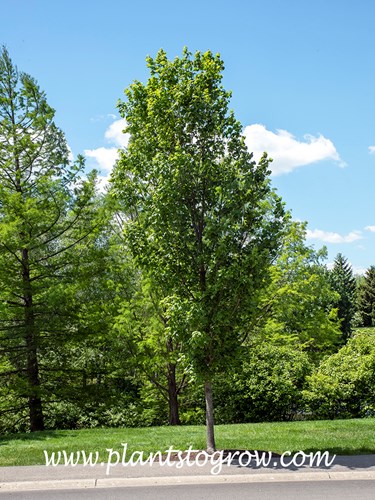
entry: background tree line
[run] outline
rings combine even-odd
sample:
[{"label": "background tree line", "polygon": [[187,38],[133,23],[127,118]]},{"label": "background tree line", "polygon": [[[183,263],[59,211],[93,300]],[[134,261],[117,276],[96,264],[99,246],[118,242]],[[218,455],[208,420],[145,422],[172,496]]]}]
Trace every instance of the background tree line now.
[{"label": "background tree line", "polygon": [[104,194],[97,189],[96,172],[86,173],[82,156],[71,162],[64,134],[53,122],[54,112],[33,78],[17,70],[4,47],[0,60],[0,427],[3,432],[100,426],[133,426],[208,422],[208,448],[215,448],[213,421],[224,423],[302,418],[328,418],[374,415],[374,332],[370,329],[354,332],[355,328],[375,326],[375,266],[370,267],[364,277],[355,277],[346,259],[338,253],[331,271],[325,266],[326,250],[316,251],[305,243],[305,224],[294,222],[269,182],[269,160],[266,155],[256,164],[244,145],[240,124],[228,109],[230,94],[221,86],[223,63],[218,55],[185,52],[170,62],[163,51],[147,61],[151,76],[146,85],[136,81],[126,90],[126,101],[118,103],[120,112],[126,120],[130,141],[114,168],[110,189]]}]

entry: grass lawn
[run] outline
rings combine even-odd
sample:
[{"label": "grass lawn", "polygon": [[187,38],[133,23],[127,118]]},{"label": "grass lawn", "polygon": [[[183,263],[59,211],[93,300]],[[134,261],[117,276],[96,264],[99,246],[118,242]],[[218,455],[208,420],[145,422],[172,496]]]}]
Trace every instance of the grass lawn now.
[{"label": "grass lawn", "polygon": [[[68,453],[80,450],[100,452],[100,460],[106,461],[108,455],[106,448],[122,451],[122,443],[128,443],[128,458],[133,451],[149,452],[154,451],[165,451],[172,445],[174,449],[185,450],[191,445],[194,449],[205,449],[205,426],[183,426],[181,427],[161,427],[110,429],[98,429],[47,431],[28,434],[7,435],[0,438],[0,466],[45,464],[43,449],[49,452],[66,450]],[[275,423],[220,425],[216,426],[216,441],[218,449],[239,449],[271,451],[281,454],[286,451],[296,452],[302,450],[306,452],[313,451],[327,451],[337,454],[367,454],[375,453],[375,418],[362,419],[319,421],[303,421]]]}]

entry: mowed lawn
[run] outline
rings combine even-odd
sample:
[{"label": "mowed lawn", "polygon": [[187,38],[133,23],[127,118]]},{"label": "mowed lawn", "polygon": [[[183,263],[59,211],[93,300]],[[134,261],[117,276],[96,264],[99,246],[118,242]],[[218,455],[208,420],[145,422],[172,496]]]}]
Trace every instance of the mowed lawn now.
[{"label": "mowed lawn", "polygon": [[[26,434],[8,435],[0,438],[0,466],[45,464],[44,449],[50,453],[64,450],[68,453],[83,450],[87,453],[99,451],[100,460],[107,461],[108,449],[118,450],[122,455],[123,449],[122,443],[127,444],[127,460],[134,451],[144,452],[144,458],[150,452],[165,452],[171,446],[175,449],[183,451],[191,446],[195,449],[205,449],[205,426],[183,426],[179,427],[162,427],[70,430],[48,431]],[[302,450],[306,452],[313,451],[327,451],[337,454],[368,454],[375,453],[375,418],[362,419],[319,421],[304,421],[273,423],[218,425],[216,429],[217,449],[231,449],[271,451],[281,454],[286,451],[296,452]]]}]

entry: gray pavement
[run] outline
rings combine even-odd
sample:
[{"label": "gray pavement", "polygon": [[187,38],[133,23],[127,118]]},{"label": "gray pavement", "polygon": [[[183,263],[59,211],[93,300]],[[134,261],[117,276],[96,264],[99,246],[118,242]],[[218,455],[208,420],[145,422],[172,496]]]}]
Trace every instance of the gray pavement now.
[{"label": "gray pavement", "polygon": [[[197,484],[238,484],[249,483],[286,482],[366,480],[375,480],[375,455],[361,455],[359,456],[336,456],[330,465],[311,466],[306,458],[304,465],[296,466],[292,465],[285,467],[280,457],[273,457],[267,467],[261,466],[251,463],[247,466],[241,466],[239,462],[233,461],[231,465],[223,464],[221,470],[215,469],[211,463],[197,462],[177,467],[178,462],[162,465],[156,462],[152,464],[131,466],[118,464],[108,469],[107,464],[91,466],[34,466],[0,467],[0,492],[39,490],[126,487],[140,487],[190,485]],[[213,470],[220,473],[213,475]]]},{"label": "gray pavement", "polygon": [[177,499],[182,500],[226,500],[231,499],[264,500],[274,499],[281,500],[343,500],[374,500],[374,481],[344,481],[286,482],[282,483],[278,482],[230,484],[195,484],[187,486],[175,485],[160,486],[156,487],[142,486],[127,488],[103,488],[54,490],[53,494],[47,490],[0,492],[0,499],[25,500],[73,500],[155,500]]}]

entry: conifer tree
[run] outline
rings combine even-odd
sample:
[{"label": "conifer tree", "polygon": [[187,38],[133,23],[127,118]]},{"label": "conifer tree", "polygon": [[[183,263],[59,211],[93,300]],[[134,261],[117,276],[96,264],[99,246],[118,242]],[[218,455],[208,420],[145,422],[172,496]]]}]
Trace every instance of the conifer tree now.
[{"label": "conifer tree", "polygon": [[329,281],[333,290],[338,293],[339,297],[334,305],[338,310],[338,317],[341,321],[340,327],[342,334],[341,338],[343,343],[345,344],[350,336],[352,331],[352,324],[354,315],[356,311],[356,281],[351,267],[346,258],[340,253],[338,253],[334,261],[333,269],[329,273]]},{"label": "conifer tree", "polygon": [[375,326],[375,266],[371,266],[366,272],[364,278],[359,287],[358,294],[358,306],[360,315],[362,319],[362,326],[366,327],[370,327]]},{"label": "conifer tree", "polygon": [[84,165],[81,157],[74,165],[70,165],[68,148],[63,133],[54,123],[54,110],[48,105],[45,94],[30,75],[19,72],[12,62],[7,50],[3,48],[0,54],[0,334],[0,380],[1,412],[27,412],[31,432],[43,430],[45,426],[43,402],[48,396],[44,389],[48,386],[50,365],[43,363],[43,353],[57,352],[67,335],[73,335],[74,329],[67,319],[70,313],[71,303],[69,299],[68,284],[72,278],[71,274],[76,266],[80,253],[94,227],[93,211],[94,175],[84,182],[79,178]]}]

